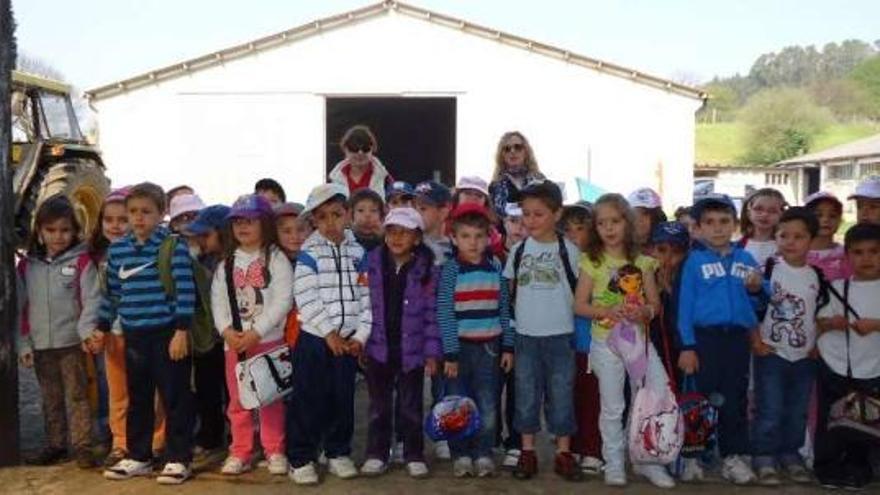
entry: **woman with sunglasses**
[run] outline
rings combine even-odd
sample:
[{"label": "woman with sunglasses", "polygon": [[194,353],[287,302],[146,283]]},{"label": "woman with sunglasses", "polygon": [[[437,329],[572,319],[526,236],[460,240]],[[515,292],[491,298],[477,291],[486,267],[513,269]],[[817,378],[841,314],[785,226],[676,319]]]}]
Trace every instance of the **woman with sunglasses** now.
[{"label": "woman with sunglasses", "polygon": [[489,190],[493,208],[500,218],[504,217],[508,202],[516,202],[519,190],[532,181],[546,178],[539,170],[533,151],[528,141],[523,134],[517,131],[512,131],[504,134],[499,141],[496,154],[496,164]]},{"label": "woman with sunglasses", "polygon": [[376,138],[372,131],[366,125],[355,125],[347,130],[340,141],[340,147],[345,156],[343,160],[337,164],[329,174],[329,182],[337,183],[347,188],[350,195],[359,190],[368,188],[373,190],[383,198],[387,187],[395,181],[381,162],[374,154],[378,147]]}]

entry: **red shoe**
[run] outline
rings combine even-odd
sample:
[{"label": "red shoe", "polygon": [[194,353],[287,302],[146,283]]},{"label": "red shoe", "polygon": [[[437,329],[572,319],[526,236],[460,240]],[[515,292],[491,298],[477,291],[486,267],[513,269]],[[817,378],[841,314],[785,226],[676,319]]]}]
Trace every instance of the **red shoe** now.
[{"label": "red shoe", "polygon": [[516,467],[513,473],[514,477],[521,480],[528,480],[538,473],[537,457],[534,450],[522,450]]},{"label": "red shoe", "polygon": [[568,481],[581,481],[583,478],[583,474],[575,458],[571,452],[560,452],[556,454],[554,462],[554,472]]}]

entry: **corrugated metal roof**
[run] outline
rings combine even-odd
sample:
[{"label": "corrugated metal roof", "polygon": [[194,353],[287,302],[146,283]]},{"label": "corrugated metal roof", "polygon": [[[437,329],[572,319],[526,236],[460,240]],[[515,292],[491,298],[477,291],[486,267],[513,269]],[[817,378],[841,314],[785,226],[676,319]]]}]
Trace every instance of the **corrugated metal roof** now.
[{"label": "corrugated metal roof", "polygon": [[528,51],[571,63],[677,94],[701,100],[707,99],[709,94],[699,89],[621,66],[575,53],[550,45],[482,26],[393,0],[386,1],[308,23],[282,32],[260,38],[199,57],[184,61],[86,91],[85,96],[93,101],[112,97],[142,87],[154,84],[250,55],[260,51],[296,41],[329,30],[343,27],[392,11],[520,48]]},{"label": "corrugated metal roof", "polygon": [[848,159],[852,159],[869,156],[880,155],[880,134],[879,134],[821,151],[792,158],[776,163],[775,166],[786,166],[817,163],[834,160]]}]

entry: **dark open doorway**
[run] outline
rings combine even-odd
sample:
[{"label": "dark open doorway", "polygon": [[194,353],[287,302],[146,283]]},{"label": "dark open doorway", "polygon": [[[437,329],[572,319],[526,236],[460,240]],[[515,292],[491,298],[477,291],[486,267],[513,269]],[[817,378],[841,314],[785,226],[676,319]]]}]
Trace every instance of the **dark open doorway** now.
[{"label": "dark open doorway", "polygon": [[805,168],[804,171],[806,179],[806,195],[809,195],[819,191],[821,186],[820,181],[820,169],[817,167],[813,168]]},{"label": "dark open doorway", "polygon": [[408,97],[379,97],[341,98],[327,97],[326,102],[326,169],[327,173],[344,157],[338,143],[347,128],[353,125],[364,124],[370,127],[376,135],[379,145],[378,156],[397,180],[402,180],[415,184],[422,181],[434,179],[448,185],[453,185],[455,180],[456,132],[456,99],[449,97],[416,98]]}]

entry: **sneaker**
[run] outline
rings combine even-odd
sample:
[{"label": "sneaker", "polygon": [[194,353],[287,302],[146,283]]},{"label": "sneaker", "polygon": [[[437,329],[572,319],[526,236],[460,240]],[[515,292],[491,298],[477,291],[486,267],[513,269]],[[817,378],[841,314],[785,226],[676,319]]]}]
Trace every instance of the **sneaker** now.
[{"label": "sneaker", "polygon": [[425,462],[418,461],[414,461],[406,464],[406,469],[409,476],[415,479],[421,479],[429,477],[429,470]]},{"label": "sneaker", "polygon": [[675,487],[675,481],[668,473],[664,466],[655,464],[639,464],[632,466],[635,473],[647,479],[650,483],[659,488],[670,489]]},{"label": "sneaker", "polygon": [[90,449],[86,448],[77,451],[75,456],[77,467],[81,469],[93,469],[96,465],[95,460],[93,454]]},{"label": "sneaker", "polygon": [[26,464],[41,466],[48,466],[57,464],[64,461],[67,455],[66,449],[60,448],[45,448],[38,455],[26,459]]},{"label": "sneaker", "polygon": [[159,484],[168,485],[177,485],[181,484],[191,477],[192,473],[188,465],[181,463],[168,462],[165,466],[163,470],[156,480]]},{"label": "sneaker", "polygon": [[439,441],[434,443],[434,455],[436,459],[441,460],[451,460],[451,452],[447,441]]},{"label": "sneaker", "polygon": [[495,472],[495,466],[493,460],[489,457],[480,457],[475,461],[475,466],[476,476],[480,478],[494,477],[496,473]]},{"label": "sneaker", "polygon": [[314,463],[309,463],[295,469],[291,466],[288,472],[288,476],[296,485],[317,485],[319,482],[319,477]]},{"label": "sneaker", "polygon": [[759,468],[758,469],[756,475],[758,484],[764,486],[780,486],[782,482],[775,467],[771,466],[764,466]]},{"label": "sneaker", "polygon": [[592,476],[598,476],[602,471],[604,466],[604,462],[600,459],[595,457],[589,456],[584,456],[581,460],[579,465],[581,470],[585,475]]},{"label": "sneaker", "polygon": [[454,460],[453,467],[453,471],[454,477],[459,478],[469,477],[474,475],[474,468],[472,460],[470,457],[460,457]]},{"label": "sneaker", "polygon": [[812,482],[812,476],[803,464],[792,464],[784,467],[787,476],[792,482],[800,484],[807,484]]},{"label": "sneaker", "polygon": [[365,476],[369,477],[373,477],[378,476],[384,474],[387,470],[387,464],[381,460],[374,458],[370,458],[365,461],[361,468],[360,473]]},{"label": "sneaker", "polygon": [[514,477],[518,479],[525,480],[529,479],[536,475],[538,471],[537,457],[534,450],[522,450],[518,463],[513,473]]},{"label": "sneaker", "polygon": [[321,451],[318,457],[317,463],[322,466],[327,466],[328,464],[328,459],[323,451]]},{"label": "sneaker", "polygon": [[502,467],[506,469],[513,469],[517,466],[521,453],[520,449],[509,449],[505,452],[505,456],[502,463]]},{"label": "sneaker", "polygon": [[114,448],[106,457],[103,462],[103,466],[106,468],[112,467],[127,456],[127,452],[123,449],[119,448]]},{"label": "sneaker", "polygon": [[624,468],[609,468],[607,465],[604,470],[604,483],[606,486],[623,487],[627,485],[627,477]]},{"label": "sneaker", "polygon": [[722,469],[722,477],[726,480],[738,485],[743,485],[751,483],[755,481],[756,477],[754,473],[747,463],[739,456],[732,455],[724,458]]},{"label": "sneaker", "polygon": [[341,479],[351,479],[357,477],[358,471],[351,459],[346,456],[341,456],[339,457],[328,459],[328,471],[334,475]]},{"label": "sneaker", "polygon": [[682,472],[680,479],[685,482],[702,482],[705,478],[704,471],[698,458],[685,458]]},{"label": "sneaker", "polygon": [[404,458],[404,446],[403,442],[397,442],[391,449],[389,457],[391,463],[396,464],[402,465],[405,463]]},{"label": "sneaker", "polygon": [[287,474],[289,468],[289,464],[287,458],[284,454],[273,454],[269,456],[267,469],[270,474],[275,475],[282,475]]},{"label": "sneaker", "polygon": [[112,480],[126,480],[136,476],[149,476],[152,472],[152,465],[148,462],[137,461],[132,459],[123,459],[103,472],[103,476],[107,479]]},{"label": "sneaker", "polygon": [[571,452],[558,452],[555,457],[554,462],[554,472],[563,478],[568,481],[579,481],[583,479],[583,474],[574,456]]},{"label": "sneaker", "polygon": [[224,460],[220,473],[226,475],[239,475],[251,470],[251,464],[239,458],[231,455]]}]

